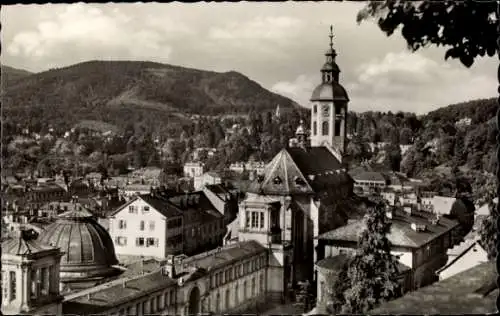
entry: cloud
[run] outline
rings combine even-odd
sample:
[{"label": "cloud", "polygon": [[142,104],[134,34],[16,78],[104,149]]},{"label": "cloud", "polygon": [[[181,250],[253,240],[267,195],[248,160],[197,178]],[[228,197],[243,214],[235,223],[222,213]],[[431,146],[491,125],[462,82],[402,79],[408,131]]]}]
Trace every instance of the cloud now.
[{"label": "cloud", "polygon": [[295,80],[291,81],[282,81],[278,82],[272,86],[271,90],[277,93],[285,96],[290,98],[305,107],[309,107],[309,99],[314,88],[319,82],[319,75],[315,76],[302,74],[298,76]]},{"label": "cloud", "polygon": [[118,8],[106,11],[81,3],[66,6],[62,13],[56,14],[39,21],[35,28],[16,33],[7,45],[7,53],[15,57],[38,60],[50,61],[63,60],[69,56],[73,56],[73,62],[91,59],[154,59],[162,61],[168,60],[172,50],[171,44],[167,41],[172,33],[181,36],[189,32],[188,28],[184,25],[166,17],[162,17],[162,23],[153,18],[145,19],[140,28],[136,27],[134,17],[122,13]]},{"label": "cloud", "polygon": [[372,108],[394,110],[414,111],[420,113],[430,111],[442,106],[478,98],[487,98],[494,95],[496,84],[494,77],[476,73],[452,62],[440,62],[427,58],[421,54],[404,51],[400,52],[388,52],[384,58],[368,62],[361,65],[355,70],[356,80],[345,85],[353,103],[364,110]]},{"label": "cloud", "polygon": [[221,27],[214,27],[209,30],[208,36],[210,39],[225,40],[274,40],[290,38],[304,23],[300,20],[295,18],[284,16],[258,16],[246,22],[238,21],[230,22]]},{"label": "cloud", "polygon": [[[380,59],[374,59],[346,72],[350,72],[348,80],[343,80],[341,75],[341,84],[345,87],[350,98],[350,109],[357,111],[375,110],[388,111],[406,111],[424,113],[451,104],[479,98],[488,98],[494,96],[497,83],[492,73],[490,76],[472,71],[452,62],[440,62],[427,58],[422,54],[404,51],[400,52],[390,52]],[[300,104],[307,107],[309,103],[309,98],[314,88],[320,81],[319,75],[307,75],[303,74],[290,81],[281,81],[276,83],[271,87],[272,91],[291,98]]]}]

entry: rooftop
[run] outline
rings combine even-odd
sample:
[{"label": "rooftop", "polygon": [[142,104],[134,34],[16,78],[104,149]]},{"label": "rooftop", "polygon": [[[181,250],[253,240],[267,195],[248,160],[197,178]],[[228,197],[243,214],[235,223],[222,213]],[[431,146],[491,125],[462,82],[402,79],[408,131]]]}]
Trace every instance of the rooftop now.
[{"label": "rooftop", "polygon": [[379,172],[370,171],[366,171],[364,172],[363,172],[351,175],[352,176],[354,180],[361,181],[369,181],[386,182],[386,180],[383,175],[383,174]]},{"label": "rooftop", "polygon": [[138,199],[142,199],[145,203],[149,204],[152,208],[159,212],[164,216],[168,218],[182,216],[182,212],[176,205],[165,198],[158,196],[150,194],[144,194],[136,196],[127,203],[119,207],[114,211],[109,214],[112,216],[124,209],[129,205],[134,202]]},{"label": "rooftop", "polygon": [[92,289],[78,293],[79,296],[70,296],[63,304],[63,313],[68,314],[89,314],[103,312],[121,304],[141,296],[145,296],[160,289],[164,289],[177,284],[177,281],[170,278],[159,271],[129,279],[120,279],[116,281],[109,282],[99,286],[93,287]]},{"label": "rooftop", "polygon": [[244,259],[244,258],[253,256],[257,254],[266,252],[267,249],[256,241],[253,240],[247,241],[240,242],[194,256],[187,258],[182,262],[189,265],[194,266],[208,270],[216,269],[222,266],[224,266],[232,262]]},{"label": "rooftop", "polygon": [[497,312],[496,301],[498,294],[498,289],[496,289],[486,295],[474,292],[482,287],[489,281],[494,280],[496,276],[495,266],[490,263],[484,263],[444,280],[410,293],[401,298],[386,303],[371,311],[370,314],[427,314],[425,315],[440,314],[456,315],[463,314],[488,314]]},{"label": "rooftop", "polygon": [[[316,265],[318,267],[327,270],[338,270],[342,269],[343,265],[347,262],[350,257],[348,254],[341,254],[339,255],[325,258],[317,262]],[[398,271],[402,273],[403,272],[410,270],[411,268],[405,265],[398,261]]]},{"label": "rooftop", "polygon": [[281,150],[265,168],[265,175],[263,179],[258,179],[252,183],[250,187],[251,191],[258,193],[262,191],[266,194],[290,194],[311,193],[320,191],[327,186],[336,185],[352,180],[348,174],[343,169],[342,165],[327,147],[312,147],[306,148],[293,147]]},{"label": "rooftop", "polygon": [[[393,212],[391,229],[388,238],[392,245],[402,247],[419,248],[432,240],[460,225],[457,221],[441,217],[436,225],[431,224],[431,220],[434,216],[433,214],[424,212],[413,212],[411,215],[399,210]],[[324,240],[357,242],[360,234],[365,228],[365,224],[364,220],[359,220],[320,235],[318,239]],[[418,225],[426,225],[426,230],[420,232],[414,231],[411,227],[412,222]]]}]

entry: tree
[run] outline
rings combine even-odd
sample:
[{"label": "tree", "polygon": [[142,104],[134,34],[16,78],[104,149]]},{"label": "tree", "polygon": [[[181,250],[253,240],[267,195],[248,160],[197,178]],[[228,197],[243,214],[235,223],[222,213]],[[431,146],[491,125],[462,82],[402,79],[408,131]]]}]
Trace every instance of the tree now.
[{"label": "tree", "polygon": [[378,18],[378,27],[390,37],[401,25],[401,33],[407,42],[409,48],[413,51],[431,45],[448,47],[444,59],[453,58],[459,59],[464,66],[470,67],[478,56],[483,57],[487,55],[491,57],[495,55],[497,47],[496,41],[497,37],[497,23],[495,19],[497,3],[493,1],[435,1],[427,0],[419,2],[396,0],[372,1],[358,13],[358,23],[369,18]]},{"label": "tree", "polygon": [[475,192],[476,202],[477,204],[482,205],[488,202],[489,215],[483,219],[480,225],[479,234],[480,239],[479,242],[483,248],[487,251],[489,260],[495,259],[497,253],[496,249],[497,235],[498,234],[497,225],[498,215],[497,206],[494,200],[497,194],[495,180],[494,178],[489,178],[484,185],[479,188],[479,192]]},{"label": "tree", "polygon": [[387,237],[390,230],[391,223],[386,214],[388,206],[380,200],[375,206],[368,209],[368,213],[365,217],[366,224],[366,228],[361,234],[356,252],[349,265],[347,275],[349,287],[344,293],[345,303],[342,308],[342,313],[363,313],[372,309],[379,304],[397,297],[401,294],[401,287],[397,280],[399,273],[397,260],[391,253],[391,245]]}]

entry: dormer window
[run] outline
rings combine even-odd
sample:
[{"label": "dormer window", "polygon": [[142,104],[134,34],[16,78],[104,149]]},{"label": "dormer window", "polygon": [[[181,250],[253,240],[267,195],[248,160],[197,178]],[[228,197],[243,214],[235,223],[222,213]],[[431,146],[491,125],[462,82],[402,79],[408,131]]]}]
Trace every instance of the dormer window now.
[{"label": "dormer window", "polygon": [[299,186],[304,186],[306,185],[305,181],[301,178],[299,177],[295,177],[295,179],[294,180],[296,185]]},{"label": "dormer window", "polygon": [[277,185],[279,185],[283,182],[282,181],[280,177],[276,177],[273,179],[273,183]]}]

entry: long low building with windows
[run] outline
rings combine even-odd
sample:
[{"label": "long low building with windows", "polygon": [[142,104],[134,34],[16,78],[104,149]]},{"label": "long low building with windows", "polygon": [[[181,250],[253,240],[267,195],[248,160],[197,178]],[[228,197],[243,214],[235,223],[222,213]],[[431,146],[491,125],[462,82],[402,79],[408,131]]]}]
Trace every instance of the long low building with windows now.
[{"label": "long low building with windows", "polygon": [[213,312],[217,314],[243,312],[265,302],[267,289],[268,275],[268,250],[256,241],[248,241],[215,250],[191,257],[171,256],[163,263],[161,268],[148,274],[127,278],[123,278],[65,297],[63,304],[63,314],[88,315],[94,314],[109,315],[136,315],[155,314],[188,315],[202,313]]}]

